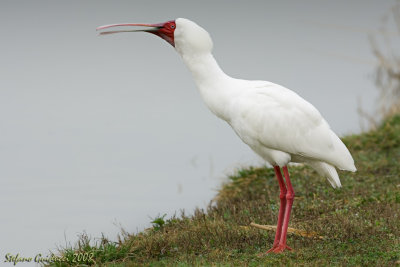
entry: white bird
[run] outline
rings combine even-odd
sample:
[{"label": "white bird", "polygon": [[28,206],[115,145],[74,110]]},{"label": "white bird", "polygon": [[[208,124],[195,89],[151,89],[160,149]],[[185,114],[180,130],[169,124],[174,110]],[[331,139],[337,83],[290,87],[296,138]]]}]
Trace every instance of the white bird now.
[{"label": "white bird", "polygon": [[[228,123],[242,140],[255,152],[274,167],[280,190],[280,206],[275,239],[272,248],[266,252],[278,253],[291,248],[286,245],[286,236],[294,194],[287,166],[289,162],[305,163],[312,167],[322,176],[326,178],[334,188],[342,187],[335,167],[340,169],[355,172],[356,168],[352,156],[344,144],[333,131],[315,107],[294,92],[282,86],[266,81],[237,79],[229,76],[222,71],[212,54],[213,42],[208,32],[192,21],[181,18],[163,23],[155,24],[146,24],[128,23],[107,25],[96,28],[100,30],[120,26],[141,26],[147,28],[138,30],[105,31],[100,34],[143,31],[154,34],[162,38],[174,47],[192,74],[198,89],[205,103],[214,114]],[[280,168],[282,168],[286,183],[283,179]]]}]

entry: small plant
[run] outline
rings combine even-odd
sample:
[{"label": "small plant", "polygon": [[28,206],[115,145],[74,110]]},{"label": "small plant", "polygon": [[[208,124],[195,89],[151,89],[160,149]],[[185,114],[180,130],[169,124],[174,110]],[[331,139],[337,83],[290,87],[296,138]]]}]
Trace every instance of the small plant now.
[{"label": "small plant", "polygon": [[165,223],[164,217],[165,219],[166,214],[162,215],[164,216],[157,216],[156,218],[152,219],[154,221],[151,221],[153,228],[153,229],[157,231],[161,229]]}]

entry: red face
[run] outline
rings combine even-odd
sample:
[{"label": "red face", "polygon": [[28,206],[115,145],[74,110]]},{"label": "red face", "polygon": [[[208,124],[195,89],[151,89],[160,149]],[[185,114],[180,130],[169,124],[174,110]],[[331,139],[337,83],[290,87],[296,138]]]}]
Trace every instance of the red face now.
[{"label": "red face", "polygon": [[128,30],[112,31],[108,31],[100,33],[101,34],[106,34],[124,32],[130,32],[143,31],[151,33],[156,35],[160,37],[165,40],[173,46],[175,46],[174,39],[174,33],[176,26],[175,20],[171,20],[164,23],[152,24],[141,24],[133,23],[115,24],[102,26],[97,28],[96,30],[102,30],[108,28],[122,26],[137,26],[150,27],[150,29],[136,30]]},{"label": "red face", "polygon": [[158,30],[148,30],[147,32],[153,33],[154,34],[160,37],[165,40],[173,46],[175,46],[174,41],[174,33],[176,26],[175,21],[173,20],[171,21],[170,21],[163,23],[161,27],[158,27]]}]

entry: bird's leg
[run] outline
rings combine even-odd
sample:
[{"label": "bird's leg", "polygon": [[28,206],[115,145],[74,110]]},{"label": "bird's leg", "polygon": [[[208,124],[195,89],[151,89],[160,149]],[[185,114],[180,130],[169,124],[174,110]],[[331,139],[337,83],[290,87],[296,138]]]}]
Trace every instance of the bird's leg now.
[{"label": "bird's leg", "polygon": [[278,219],[275,238],[272,248],[265,253],[269,253],[271,252],[276,248],[277,248],[281,237],[282,227],[285,212],[286,202],[286,197],[287,191],[279,166],[274,166],[275,173],[279,184],[280,190],[280,205]]},{"label": "bird's leg", "polygon": [[276,253],[282,252],[287,249],[292,250],[291,248],[286,245],[287,233],[287,232],[290,216],[292,206],[294,197],[294,191],[291,183],[287,166],[282,167],[285,178],[287,187],[286,200],[286,204],[284,217],[283,222],[281,235],[280,240],[278,246],[272,251]]}]

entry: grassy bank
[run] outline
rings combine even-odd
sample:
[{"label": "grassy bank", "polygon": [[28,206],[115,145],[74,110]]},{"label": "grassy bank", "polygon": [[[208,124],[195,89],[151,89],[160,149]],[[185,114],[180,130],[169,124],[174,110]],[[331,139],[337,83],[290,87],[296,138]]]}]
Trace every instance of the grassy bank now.
[{"label": "grassy bank", "polygon": [[355,160],[358,169],[357,173],[339,172],[343,187],[335,191],[324,178],[320,178],[311,168],[299,166],[289,168],[296,194],[289,227],[317,233],[325,238],[310,238],[292,234],[288,236],[288,243],[295,251],[277,255],[257,256],[271,247],[274,239],[274,231],[261,230],[248,225],[252,222],[271,225],[276,224],[279,202],[279,189],[272,169],[260,168],[252,168],[241,170],[224,185],[216,198],[207,210],[196,210],[193,216],[180,215],[166,221],[160,218],[154,222],[154,228],[138,234],[124,233],[120,242],[111,242],[103,238],[95,245],[83,236],[74,249],[67,248],[57,253],[71,259],[73,253],[82,252],[93,253],[94,262],[99,265],[124,266],[148,265],[155,266],[229,265],[252,266],[267,265],[303,266],[339,265],[354,266],[374,266],[378,265],[391,266],[400,263],[400,115],[389,117],[377,130],[359,135],[349,136],[344,139]]}]

